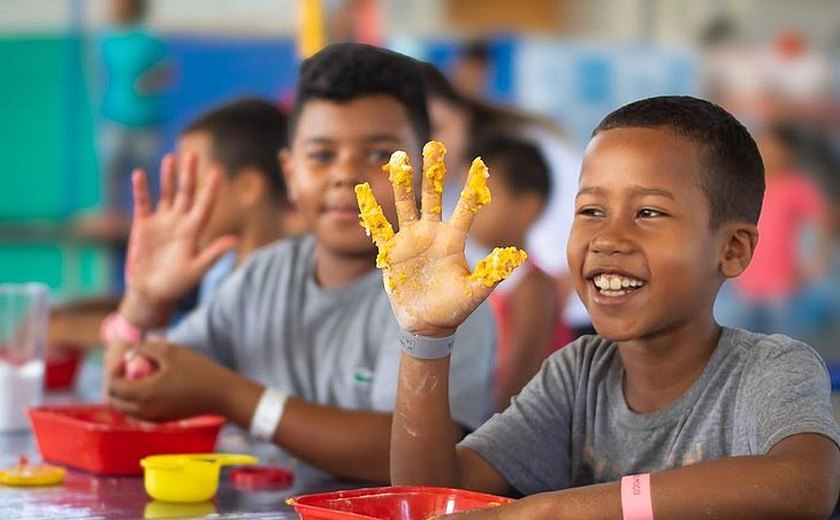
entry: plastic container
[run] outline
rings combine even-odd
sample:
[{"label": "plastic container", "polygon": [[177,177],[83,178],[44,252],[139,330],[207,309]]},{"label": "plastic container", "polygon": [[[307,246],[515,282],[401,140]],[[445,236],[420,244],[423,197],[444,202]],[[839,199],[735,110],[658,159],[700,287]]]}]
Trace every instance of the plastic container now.
[{"label": "plastic container", "polygon": [[514,501],[509,498],[450,488],[406,486],[393,486],[304,495],[287,499],[287,504],[292,505],[303,520],[428,520],[434,516],[502,505]]},{"label": "plastic container", "polygon": [[67,405],[63,406],[44,406],[29,408],[29,415],[41,455],[45,460],[104,475],[142,475],[141,459],[153,454],[213,452],[220,428],[224,423],[224,418],[219,416],[199,416],[183,420],[164,423],[150,423],[131,419],[103,405]]},{"label": "plastic container", "polygon": [[48,352],[46,356],[45,389],[50,390],[60,390],[67,389],[73,386],[79,366],[85,352],[81,348],[73,346],[68,346]]},{"label": "plastic container", "polygon": [[0,283],[0,432],[27,431],[30,425],[26,415],[27,408],[41,404],[43,396],[45,365],[45,350],[48,327],[48,287],[41,283],[7,284]]},{"label": "plastic container", "polygon": [[229,471],[229,476],[231,483],[238,489],[246,491],[250,491],[276,489],[280,489],[288,487],[292,484],[294,477],[292,472],[285,468],[280,466],[246,466]]},{"label": "plastic container", "polygon": [[181,503],[204,502],[215,496],[218,488],[220,468],[226,465],[234,465],[253,464],[259,462],[256,457],[248,455],[203,453],[204,454],[180,454],[156,455],[144,458],[140,462],[144,470],[144,486],[148,494],[153,498],[160,501]]}]

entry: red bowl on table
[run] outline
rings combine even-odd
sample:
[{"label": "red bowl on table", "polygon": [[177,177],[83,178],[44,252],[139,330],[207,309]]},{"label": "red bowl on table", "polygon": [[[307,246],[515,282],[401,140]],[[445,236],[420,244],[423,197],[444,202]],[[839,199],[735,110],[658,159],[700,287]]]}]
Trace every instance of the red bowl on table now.
[{"label": "red bowl on table", "polygon": [[48,461],[104,475],[141,475],[143,471],[139,461],[148,455],[178,453],[206,453],[214,450],[218,434],[225,421],[223,417],[207,415],[176,421],[161,423],[150,423],[129,418],[104,405],[91,405],[38,406],[30,408],[28,413],[42,458]]},{"label": "red bowl on table", "polygon": [[439,515],[497,506],[512,502],[513,499],[481,493],[449,488],[414,486],[391,486],[306,495],[290,498],[286,502],[295,508],[302,520],[425,520]]}]

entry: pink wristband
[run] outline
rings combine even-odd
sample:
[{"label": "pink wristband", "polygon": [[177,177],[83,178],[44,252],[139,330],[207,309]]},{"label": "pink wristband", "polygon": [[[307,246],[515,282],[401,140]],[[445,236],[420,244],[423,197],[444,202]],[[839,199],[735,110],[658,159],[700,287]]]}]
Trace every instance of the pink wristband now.
[{"label": "pink wristband", "polygon": [[621,479],[621,496],[622,514],[623,520],[654,520],[650,484],[650,473],[626,476]]},{"label": "pink wristband", "polygon": [[111,343],[121,340],[130,343],[138,343],[143,339],[144,331],[129,323],[120,313],[116,312],[107,316],[103,321],[100,331],[100,335],[101,339],[106,346]]}]

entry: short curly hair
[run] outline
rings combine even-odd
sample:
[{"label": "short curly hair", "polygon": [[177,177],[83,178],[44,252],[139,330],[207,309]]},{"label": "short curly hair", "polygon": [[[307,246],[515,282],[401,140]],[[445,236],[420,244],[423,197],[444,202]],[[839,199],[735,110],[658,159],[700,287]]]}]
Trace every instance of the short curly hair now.
[{"label": "short curly hair", "polygon": [[369,45],[356,43],[340,43],[331,45],[304,61],[301,66],[294,103],[290,116],[290,136],[294,136],[300,115],[307,102],[314,100],[326,100],[340,103],[351,101],[364,96],[380,94],[391,96],[404,107],[419,143],[428,141],[430,134],[430,123],[427,105],[425,80],[420,62],[399,53]]},{"label": "short curly hair", "polygon": [[699,180],[710,204],[710,226],[714,229],[728,221],[744,221],[756,224],[760,215],[765,188],[764,167],[757,145],[745,127],[727,111],[712,102],[688,96],[659,96],[632,102],[607,115],[595,129],[592,136],[611,129],[639,127],[644,128],[666,127],[696,144],[700,151],[704,176]]}]

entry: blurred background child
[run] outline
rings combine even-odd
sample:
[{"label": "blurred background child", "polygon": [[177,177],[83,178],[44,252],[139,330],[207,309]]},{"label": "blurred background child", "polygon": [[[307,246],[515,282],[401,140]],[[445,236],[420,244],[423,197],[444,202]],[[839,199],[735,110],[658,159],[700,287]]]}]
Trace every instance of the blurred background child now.
[{"label": "blurred background child", "polygon": [[[559,125],[547,119],[511,108],[471,99],[460,94],[437,68],[426,64],[426,76],[429,108],[434,137],[447,145],[446,165],[448,172],[443,198],[443,216],[448,216],[454,208],[471,158],[468,152],[470,147],[494,134],[503,134],[525,139],[537,146],[546,163],[553,188],[546,201],[546,208],[527,232],[525,244],[532,261],[553,278],[564,326],[571,330],[572,338],[592,332],[588,316],[578,297],[570,288],[564,245],[567,239],[574,212],[574,202],[581,159],[568,143],[568,137]],[[475,262],[488,252],[470,239],[467,248],[468,261]]]},{"label": "blurred background child", "polygon": [[735,281],[732,323],[741,327],[766,333],[782,333],[804,340],[807,333],[806,318],[798,307],[804,303],[804,291],[823,278],[829,263],[830,250],[826,202],[816,182],[802,170],[796,131],[791,125],[778,123],[759,130],[757,134],[757,142],[765,166],[766,186],[761,217],[758,222],[759,240],[752,263],[742,276]]},{"label": "blurred background child", "polygon": [[[303,231],[299,218],[288,200],[285,184],[279,162],[279,152],[287,143],[287,117],[275,104],[255,98],[232,101],[212,109],[192,121],[183,131],[178,143],[178,162],[183,166],[189,160],[196,162],[198,191],[205,185],[211,172],[218,171],[222,173],[213,211],[201,240],[203,247],[225,236],[231,249],[217,260],[202,277],[199,286],[191,283],[170,287],[176,292],[177,306],[169,311],[176,318],[195,307],[207,302],[224,279],[255,250],[274,241]],[[100,326],[105,315],[112,323],[117,302],[105,300],[89,300],[75,302],[53,312],[51,323],[51,343],[91,346],[108,340],[100,337]],[[141,254],[150,244],[132,244],[128,254]],[[156,328],[165,327],[171,315],[156,323]],[[167,227],[159,232],[167,235],[173,230]],[[101,330],[108,331],[112,325],[104,324]]]},{"label": "blurred background child", "polygon": [[104,85],[101,109],[100,141],[104,176],[104,204],[107,216],[113,218],[128,217],[130,206],[130,173],[135,168],[153,169],[160,149],[161,127],[164,119],[163,96],[171,79],[170,65],[167,60],[167,48],[163,41],[144,25],[149,3],[145,0],[109,0],[110,24],[100,40],[100,56]]},{"label": "blurred background child", "polygon": [[[510,399],[535,375],[546,356],[569,341],[569,333],[561,324],[560,306],[553,280],[530,259],[494,290],[489,299],[495,313],[498,333],[497,359],[495,389],[497,410],[502,410],[508,406]],[[490,171],[488,184],[493,202],[477,213],[471,230],[473,241],[488,249],[511,246],[524,248],[528,232],[543,212],[551,191],[551,180],[547,166],[537,146],[521,139],[499,135],[489,137],[472,147],[469,156],[482,157]]]}]

